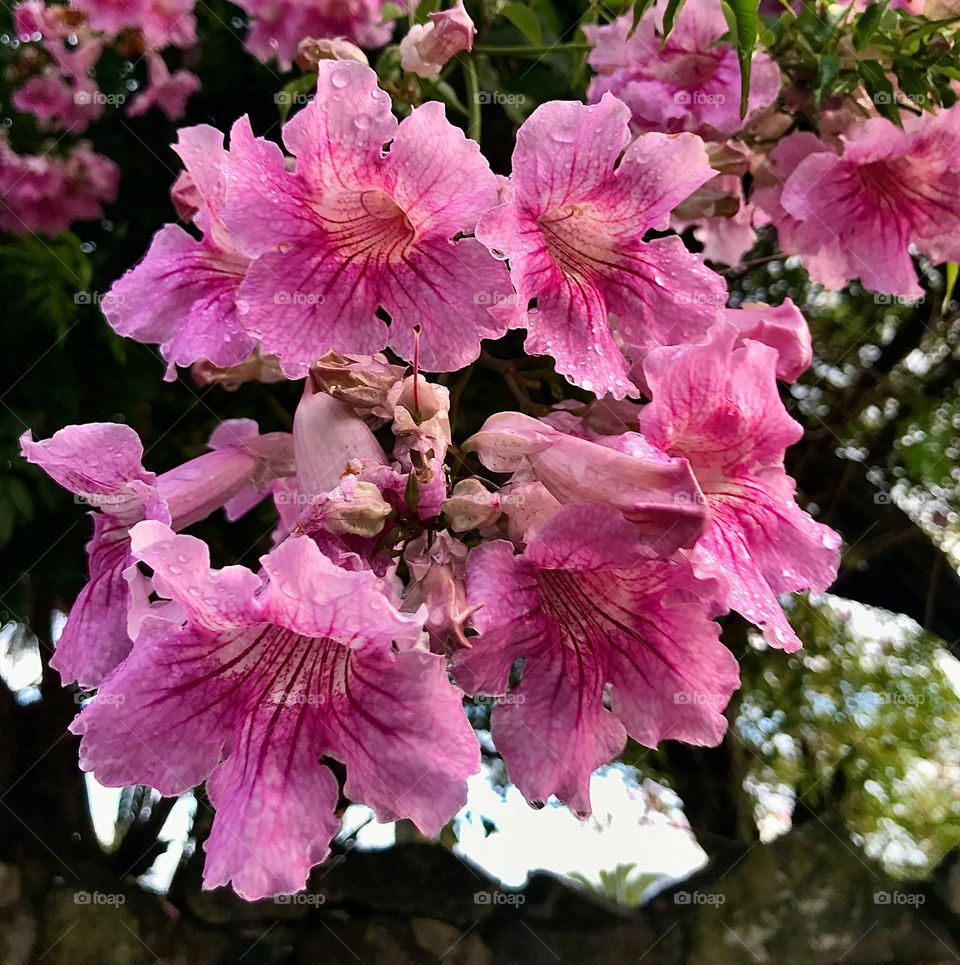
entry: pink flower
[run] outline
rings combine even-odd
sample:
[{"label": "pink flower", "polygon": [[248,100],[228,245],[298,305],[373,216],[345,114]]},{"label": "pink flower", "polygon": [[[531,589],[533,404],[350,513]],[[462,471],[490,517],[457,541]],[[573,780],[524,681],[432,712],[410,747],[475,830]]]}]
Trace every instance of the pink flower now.
[{"label": "pink flower", "polygon": [[[588,61],[597,73],[589,88],[589,98],[596,102],[605,91],[615,94],[631,108],[635,128],[642,131],[692,131],[708,139],[724,140],[742,128],[746,122],[739,113],[741,86],[740,71],[735,50],[729,42],[717,43],[730,30],[717,0],[686,0],[681,8],[673,30],[665,43],[661,43],[662,5],[648,11],[633,31],[633,16],[629,12],[608,25],[583,27],[589,41],[595,45]],[[779,68],[765,53],[758,52],[753,57],[748,110],[750,114],[775,102],[781,84]]]},{"label": "pink flower", "polygon": [[148,72],[148,86],[128,105],[127,112],[129,116],[140,116],[155,105],[172,121],[180,119],[186,111],[186,102],[200,87],[200,79],[190,71],[182,69],[171,74],[162,56],[152,51],[146,53]]},{"label": "pink flower", "polygon": [[[390,97],[378,89],[375,71],[353,61],[319,63],[317,97],[283,127],[284,142],[297,159],[295,172],[287,173],[280,150],[266,145],[255,150],[246,126],[232,137],[229,205],[223,216],[236,239],[258,253],[239,292],[243,326],[267,351],[278,355],[287,375],[298,378],[325,351],[372,354],[388,343],[402,358],[412,358],[414,326],[422,326],[421,359],[424,370],[456,370],[478,357],[481,338],[498,338],[506,328],[490,315],[486,306],[505,294],[508,284],[505,270],[470,235],[479,217],[496,203],[496,181],[477,146],[444,119],[442,105],[433,101],[415,109],[398,125],[390,110]],[[377,314],[378,306],[391,315],[390,330]]]},{"label": "pink flower", "polygon": [[[607,506],[571,505],[556,513],[518,557],[509,542],[495,541],[473,551],[468,558],[468,601],[481,605],[473,619],[480,636],[454,656],[454,676],[467,692],[503,695],[492,712],[492,737],[513,781],[530,803],[539,808],[553,793],[583,816],[590,814],[589,779],[591,772],[621,752],[628,734],[644,746],[655,747],[664,738],[709,746],[720,742],[727,726],[722,711],[739,682],[736,659],[719,643],[719,628],[710,618],[711,584],[697,581],[686,562],[641,559],[621,517]],[[508,690],[512,666],[521,658],[520,683]],[[607,705],[604,689],[612,684]]]},{"label": "pink flower", "polygon": [[812,363],[813,351],[809,327],[803,315],[789,297],[778,307],[755,303],[745,303],[738,309],[722,309],[720,315],[739,329],[741,341],[746,338],[762,343],[777,351],[776,377],[787,382],[795,382]]},{"label": "pink flower", "polygon": [[102,217],[102,204],[115,199],[120,170],[110,159],[95,153],[87,142],[78,142],[64,159],[45,155],[19,155],[10,148],[5,138],[0,138],[0,229],[17,234],[28,231],[52,234],[65,230],[76,220],[88,220]]},{"label": "pink flower", "polygon": [[125,573],[131,564],[129,528],[141,519],[157,519],[183,530],[224,505],[233,519],[262,498],[255,490],[276,472],[292,471],[292,451],[286,434],[258,435],[257,424],[245,419],[222,424],[211,438],[212,450],[158,477],[142,467],[143,447],[135,432],[125,425],[102,423],[65,427],[43,442],[35,442],[28,431],[21,439],[22,455],[87,504],[99,510],[94,516],[94,535],[87,547],[89,579],[72,608],[51,663],[65,681],[78,680],[82,686],[96,686],[129,652],[128,620],[142,605],[150,591],[142,579],[132,579],[129,587]]},{"label": "pink flower", "polygon": [[426,608],[425,626],[430,636],[432,650],[440,654],[472,646],[464,631],[479,605],[469,605],[466,600],[466,571],[467,547],[442,529],[434,534],[425,533],[408,543],[403,555],[410,572],[410,578],[404,598],[405,609],[416,610],[422,605]]},{"label": "pink flower", "polygon": [[346,764],[345,796],[370,806],[382,822],[409,817],[424,833],[436,833],[467,799],[465,778],[479,768],[479,747],[440,657],[416,648],[422,616],[397,612],[371,571],[347,572],[328,560],[308,537],[292,537],[262,559],[262,578],[240,565],[211,570],[206,544],[189,536],[176,536],[164,525],[146,521],[133,530],[133,553],[154,569],[156,584],[183,608],[185,624],[147,616],[130,656],[101,686],[98,700],[88,705],[70,729],[83,736],[80,765],[109,787],[145,782],[166,795],[178,795],[204,781],[217,813],[206,846],[205,888],[231,883],[248,900],[302,889],[311,867],[324,859],[339,823],[335,815],[339,785],[320,758],[331,756]]},{"label": "pink flower", "polygon": [[143,33],[147,45],[155,50],[170,46],[185,48],[197,43],[196,20],[193,11],[197,0],[149,0],[138,24]]},{"label": "pink flower", "polygon": [[558,371],[582,388],[620,398],[638,391],[628,377],[628,365],[615,335],[630,346],[669,344],[701,334],[710,325],[716,305],[726,302],[726,286],[721,278],[704,267],[702,257],[689,253],[677,236],[643,242],[648,230],[667,228],[671,209],[713,176],[702,141],[694,135],[646,134],[631,142],[626,105],[607,95],[592,107],[572,102],[550,102],[538,108],[518,131],[508,200],[485,215],[477,227],[477,237],[495,253],[510,260],[511,277],[517,292],[515,304],[499,304],[492,311],[506,325],[527,327],[526,353],[552,355]]},{"label": "pink flower", "polygon": [[701,487],[710,512],[710,523],[690,556],[697,576],[718,578],[725,603],[761,628],[769,645],[795,651],[801,646],[777,599],[777,594],[808,589],[824,591],[836,577],[840,536],[802,511],[794,500],[795,485],[782,466],[785,449],[802,437],[802,427],[789,417],[779,397],[775,378],[776,350],[749,339],[737,348],[738,332],[734,326],[720,322],[704,343],[653,349],[644,360],[644,370],[653,401],[640,411],[641,430],[648,440],[671,456],[687,458]]},{"label": "pink flower", "polygon": [[741,176],[734,174],[718,174],[675,211],[671,219],[671,226],[680,233],[693,225],[694,236],[703,246],[703,257],[708,261],[726,265],[736,265],[755,244],[757,237],[753,224],[754,216],[752,208],[744,199]]},{"label": "pink flower", "polygon": [[648,555],[668,556],[680,547],[692,546],[703,531],[706,521],[703,499],[689,464],[682,458],[669,458],[647,443],[639,433],[631,432],[605,439],[603,444],[572,435],[520,413],[502,412],[489,417],[480,431],[463,445],[463,450],[474,449],[485,466],[495,472],[513,472],[515,481],[537,481],[560,503],[603,503],[615,509],[631,524],[623,530],[633,534],[633,543],[646,545]]},{"label": "pink flower", "polygon": [[402,68],[424,78],[436,76],[450,59],[461,51],[468,51],[472,49],[475,32],[474,23],[465,10],[462,0],[456,0],[455,5],[449,9],[429,13],[430,23],[413,25],[399,44]]},{"label": "pink flower", "polygon": [[905,131],[883,118],[873,118],[850,127],[842,138],[843,150],[838,154],[827,145],[801,159],[787,180],[780,199],[783,209],[795,222],[781,238],[783,249],[802,256],[813,280],[838,289],[857,276],[866,288],[916,299],[922,295],[908,248],[911,244],[936,263],[953,259],[960,227],[960,111],[950,110],[909,120]]},{"label": "pink flower", "polygon": [[307,38],[344,38],[368,49],[378,48],[389,42],[394,28],[393,22],[381,24],[381,14],[385,0],[352,0],[348,4],[338,0],[238,0],[238,5],[251,16],[251,28],[246,40],[247,49],[265,63],[275,58],[281,70],[288,70],[297,54],[299,42]]},{"label": "pink flower", "polygon": [[[188,365],[204,357],[220,368],[236,365],[248,358],[256,343],[241,329],[236,306],[236,295],[250,261],[226,227],[221,216],[225,201],[227,153],[223,144],[223,135],[212,127],[201,125],[180,130],[176,148],[193,180],[203,205],[194,218],[204,237],[199,241],[178,225],[168,224],[157,233],[144,259],[113,285],[104,305],[105,317],[117,333],[147,343],[158,343],[167,365],[166,379],[176,378],[176,365]],[[234,125],[232,151],[239,136],[245,137],[244,148],[251,153],[268,149],[266,145],[253,139],[246,120]]]},{"label": "pink flower", "polygon": [[115,35],[127,28],[139,27],[148,8],[149,0],[70,0],[71,7],[85,14],[91,27],[108,34]]}]

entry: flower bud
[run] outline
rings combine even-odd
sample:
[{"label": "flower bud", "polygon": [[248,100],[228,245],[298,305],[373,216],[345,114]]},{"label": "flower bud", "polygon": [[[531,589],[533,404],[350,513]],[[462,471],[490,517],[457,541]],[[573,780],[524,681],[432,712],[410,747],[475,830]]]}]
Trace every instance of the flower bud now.
[{"label": "flower bud", "polygon": [[442,503],[442,509],[448,520],[452,531],[460,533],[475,529],[480,529],[495,525],[501,514],[500,499],[497,493],[489,492],[478,479],[470,478],[458,482],[454,487],[451,496]]},{"label": "flower bud", "polygon": [[447,62],[458,52],[472,49],[475,32],[474,24],[464,8],[463,0],[457,0],[456,5],[450,9],[429,14],[431,23],[414,25],[400,43],[401,64],[404,70],[423,78],[436,76]]},{"label": "flower bud", "polygon": [[367,66],[368,61],[366,56],[361,49],[349,41],[342,38],[330,38],[319,39],[308,37],[300,41],[295,62],[303,71],[315,71],[320,60],[354,60]]}]

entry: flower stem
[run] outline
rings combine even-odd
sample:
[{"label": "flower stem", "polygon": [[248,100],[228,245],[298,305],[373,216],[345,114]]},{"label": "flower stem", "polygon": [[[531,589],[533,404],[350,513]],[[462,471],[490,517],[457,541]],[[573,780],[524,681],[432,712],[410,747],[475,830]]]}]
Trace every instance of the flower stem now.
[{"label": "flower stem", "polygon": [[593,45],[586,43],[558,43],[550,46],[522,45],[490,45],[474,46],[473,54],[496,55],[531,56],[539,56],[556,53],[573,53],[591,50]]},{"label": "flower stem", "polygon": [[468,135],[478,143],[480,142],[482,122],[478,72],[475,63],[469,56],[463,59],[468,113]]}]

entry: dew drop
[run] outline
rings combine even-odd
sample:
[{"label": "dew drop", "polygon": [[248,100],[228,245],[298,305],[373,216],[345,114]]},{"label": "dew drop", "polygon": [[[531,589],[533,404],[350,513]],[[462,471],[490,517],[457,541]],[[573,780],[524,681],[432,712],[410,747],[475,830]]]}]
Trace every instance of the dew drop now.
[{"label": "dew drop", "polygon": [[340,70],[342,71],[331,73],[331,82],[334,87],[342,90],[349,85],[350,81],[349,73],[346,71]]}]

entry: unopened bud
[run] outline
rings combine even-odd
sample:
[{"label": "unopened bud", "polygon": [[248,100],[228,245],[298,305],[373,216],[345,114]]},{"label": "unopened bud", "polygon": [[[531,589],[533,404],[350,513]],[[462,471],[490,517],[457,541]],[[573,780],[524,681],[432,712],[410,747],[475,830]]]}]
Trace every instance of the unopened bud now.
[{"label": "unopened bud", "polygon": [[454,487],[451,496],[443,502],[442,508],[452,530],[459,533],[491,526],[496,523],[502,513],[498,494],[491,492],[477,479],[471,478],[459,481]]}]

